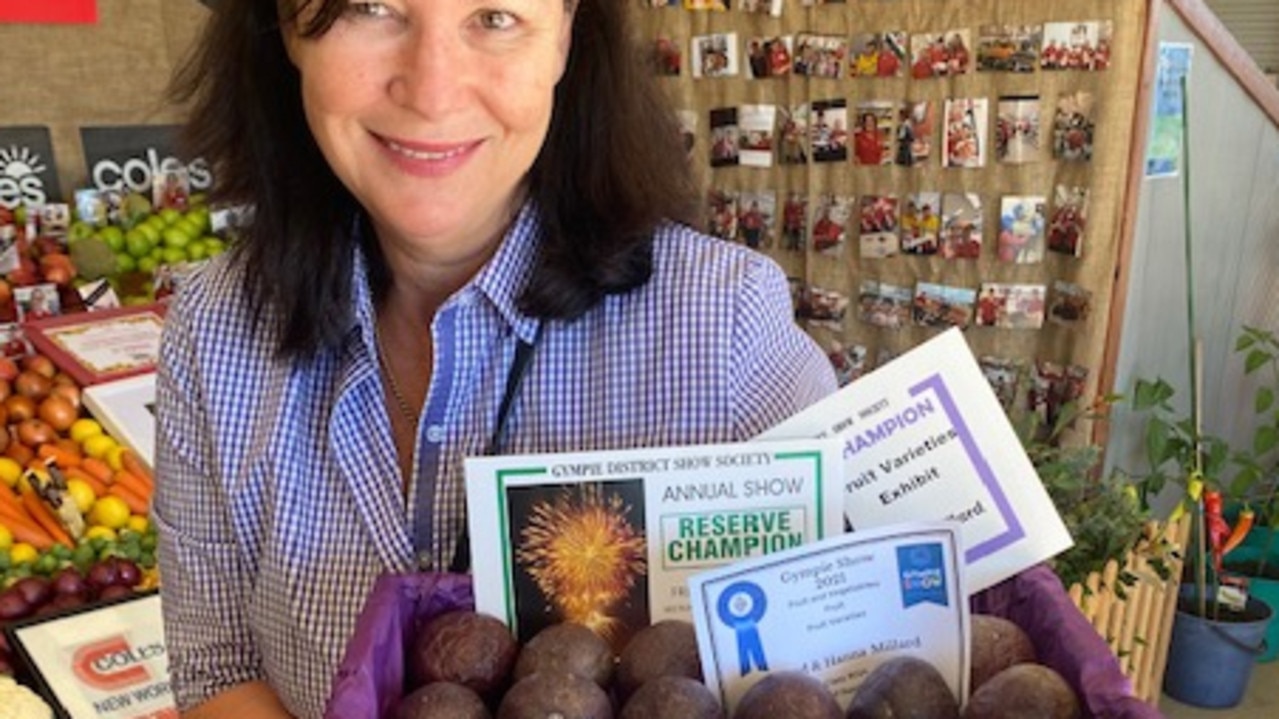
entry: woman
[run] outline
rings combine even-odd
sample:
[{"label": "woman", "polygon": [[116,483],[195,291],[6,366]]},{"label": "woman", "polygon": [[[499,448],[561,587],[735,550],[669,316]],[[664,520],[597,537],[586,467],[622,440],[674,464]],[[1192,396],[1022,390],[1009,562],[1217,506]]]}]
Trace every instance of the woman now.
[{"label": "woman", "polygon": [[862,113],[859,126],[854,134],[855,154],[859,165],[867,165],[876,166],[882,164],[884,157],[884,150],[876,117],[873,113]]},{"label": "woman", "polygon": [[696,207],[675,121],[631,44],[625,5],[611,0],[507,0],[494,6],[443,0],[361,3],[338,0],[223,0],[175,87],[177,99],[191,102],[190,149],[212,161],[218,181],[214,199],[253,204],[254,220],[229,256],[183,285],[166,318],[158,383],[156,523],[159,531],[168,660],[177,704],[192,717],[318,717],[364,596],[379,573],[464,568],[463,456],[746,440],[836,388],[822,351],[794,326],[784,274],[764,257],[674,224]]}]

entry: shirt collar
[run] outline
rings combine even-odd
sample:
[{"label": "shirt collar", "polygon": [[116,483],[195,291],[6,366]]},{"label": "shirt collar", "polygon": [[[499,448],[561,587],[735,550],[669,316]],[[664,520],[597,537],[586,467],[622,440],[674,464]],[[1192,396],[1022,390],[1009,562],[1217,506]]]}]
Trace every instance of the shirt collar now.
[{"label": "shirt collar", "polygon": [[[445,303],[446,307],[455,303],[472,301],[481,296],[488,300],[519,339],[526,342],[532,342],[539,323],[537,318],[524,314],[518,307],[518,300],[532,276],[542,238],[542,229],[534,203],[529,199],[520,209],[495,254],[466,285]],[[366,346],[375,347],[374,329],[376,317],[368,270],[368,260],[359,243],[355,242],[352,283],[356,322]],[[357,224],[356,233],[364,231]]]}]

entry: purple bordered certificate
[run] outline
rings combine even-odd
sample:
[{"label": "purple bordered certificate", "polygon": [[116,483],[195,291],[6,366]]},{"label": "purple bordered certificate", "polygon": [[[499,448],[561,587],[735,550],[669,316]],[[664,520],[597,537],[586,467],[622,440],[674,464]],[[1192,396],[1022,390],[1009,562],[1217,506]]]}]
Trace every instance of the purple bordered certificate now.
[{"label": "purple bordered certificate", "polygon": [[845,518],[855,531],[909,521],[954,520],[961,522],[968,591],[978,592],[1070,547],[1073,542],[998,401],[959,330],[954,328],[922,344],[758,437],[764,439],[835,436],[841,441],[845,470]]}]

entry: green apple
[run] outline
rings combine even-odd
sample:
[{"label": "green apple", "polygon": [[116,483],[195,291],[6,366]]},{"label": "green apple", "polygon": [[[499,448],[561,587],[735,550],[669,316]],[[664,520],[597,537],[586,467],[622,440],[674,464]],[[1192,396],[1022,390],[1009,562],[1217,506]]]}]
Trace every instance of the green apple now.
[{"label": "green apple", "polygon": [[185,249],[187,258],[192,261],[197,261],[205,259],[210,256],[208,248],[204,240],[198,239],[190,242]]},{"label": "green apple", "polygon": [[164,247],[180,249],[186,247],[198,233],[189,233],[185,228],[175,225],[164,230],[162,234],[162,243]]},{"label": "green apple", "polygon": [[203,239],[204,244],[207,249],[209,257],[214,257],[224,252],[226,248],[226,242],[217,236],[205,236]]},{"label": "green apple", "polygon": [[82,220],[76,220],[69,225],[67,237],[69,242],[75,242],[93,236],[96,228],[93,224]]},{"label": "green apple", "polygon": [[138,259],[137,264],[137,269],[142,272],[149,274],[153,274],[159,263],[155,258],[148,256]]},{"label": "green apple", "polygon": [[138,262],[134,257],[128,254],[121,253],[116,255],[116,271],[121,274],[136,271],[138,268]]},{"label": "green apple", "polygon": [[177,209],[170,207],[165,207],[158,212],[157,215],[163,222],[165,226],[169,226],[173,224],[182,217],[182,213]]},{"label": "green apple", "polygon": [[183,217],[176,222],[172,227],[183,231],[192,239],[196,238],[204,234],[205,229],[197,218],[189,217]]},{"label": "green apple", "polygon": [[125,243],[125,251],[135,259],[140,259],[147,256],[155,245],[151,238],[143,231],[141,225],[126,232],[124,237]]},{"label": "green apple", "polygon": [[149,222],[144,222],[133,229],[142,233],[148,240],[150,244],[154,245],[160,242],[161,238],[161,234],[164,228],[162,227],[157,227],[153,224]]},{"label": "green apple", "polygon": [[187,255],[185,250],[180,247],[164,247],[162,253],[162,264],[172,265],[182,263],[187,261]]},{"label": "green apple", "polygon": [[198,207],[187,212],[179,222],[189,224],[197,230],[196,234],[201,234],[207,231],[210,227],[210,214],[208,209],[203,207]]},{"label": "green apple", "polygon": [[109,225],[101,229],[98,233],[99,238],[115,253],[119,253],[125,249],[125,231],[118,226],[113,225]]}]

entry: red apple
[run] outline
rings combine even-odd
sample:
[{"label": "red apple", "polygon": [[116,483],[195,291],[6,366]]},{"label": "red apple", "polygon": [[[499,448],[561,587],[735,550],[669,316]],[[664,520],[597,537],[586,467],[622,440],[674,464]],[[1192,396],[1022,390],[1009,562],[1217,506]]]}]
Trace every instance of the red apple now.
[{"label": "red apple", "polygon": [[[20,370],[16,362],[11,357],[0,357],[0,380],[9,381],[13,380],[19,375]],[[4,283],[6,287],[8,283]]]}]

